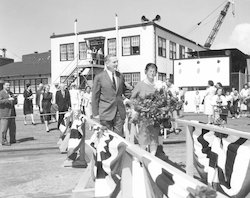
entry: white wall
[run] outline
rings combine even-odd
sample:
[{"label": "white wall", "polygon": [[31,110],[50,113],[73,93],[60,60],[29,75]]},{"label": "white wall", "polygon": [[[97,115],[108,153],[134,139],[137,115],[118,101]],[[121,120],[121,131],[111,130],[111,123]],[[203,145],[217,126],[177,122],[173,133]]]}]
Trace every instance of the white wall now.
[{"label": "white wall", "polygon": [[174,82],[176,86],[183,87],[202,87],[207,86],[208,80],[211,80],[215,82],[221,82],[223,86],[229,86],[230,84],[230,61],[229,57],[217,57],[215,58],[205,58],[195,59],[175,60],[174,63]]}]

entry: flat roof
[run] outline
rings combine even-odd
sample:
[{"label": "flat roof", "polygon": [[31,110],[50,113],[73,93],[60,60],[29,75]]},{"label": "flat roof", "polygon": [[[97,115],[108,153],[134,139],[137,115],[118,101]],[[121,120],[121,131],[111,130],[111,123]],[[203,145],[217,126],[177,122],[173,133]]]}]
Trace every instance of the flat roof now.
[{"label": "flat roof", "polygon": [[[149,23],[132,24],[134,25],[119,26],[119,29],[126,29],[139,27],[148,26],[154,26],[165,31],[183,39],[190,42],[194,44],[198,44],[197,43],[178,34],[163,27],[153,22],[147,22]],[[79,32],[78,35],[88,34],[93,33],[97,33],[102,32],[113,31],[117,29],[114,27],[110,28],[106,28],[93,30],[83,31]],[[50,36],[51,39],[56,38],[62,37],[73,36],[76,34],[74,33],[68,33],[64,34],[60,34],[58,35],[52,34],[54,35]],[[205,47],[199,44],[197,45],[205,49]]]}]

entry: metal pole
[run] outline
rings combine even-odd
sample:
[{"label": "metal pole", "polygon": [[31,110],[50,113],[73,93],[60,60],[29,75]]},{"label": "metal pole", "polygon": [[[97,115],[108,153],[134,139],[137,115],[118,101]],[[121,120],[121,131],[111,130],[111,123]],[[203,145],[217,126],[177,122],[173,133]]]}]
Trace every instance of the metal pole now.
[{"label": "metal pole", "polygon": [[118,20],[118,16],[119,15],[115,14],[116,20],[116,54],[118,61],[119,59],[119,35]]},{"label": "metal pole", "polygon": [[75,46],[76,52],[76,60],[77,74],[77,86],[79,89],[79,71],[78,62],[79,56],[78,58],[79,53],[78,46],[78,40],[77,25],[77,19],[75,19],[75,29],[74,33],[75,31],[76,41],[76,48]]}]

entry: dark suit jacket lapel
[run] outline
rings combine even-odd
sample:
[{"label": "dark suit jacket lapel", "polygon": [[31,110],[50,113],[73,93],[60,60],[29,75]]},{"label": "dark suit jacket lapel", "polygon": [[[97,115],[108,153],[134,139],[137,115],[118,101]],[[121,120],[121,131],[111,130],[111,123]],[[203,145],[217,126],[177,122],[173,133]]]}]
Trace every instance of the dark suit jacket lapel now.
[{"label": "dark suit jacket lapel", "polygon": [[105,77],[109,82],[114,89],[115,89],[114,85],[110,78],[110,77],[107,72],[106,70],[105,72]]}]

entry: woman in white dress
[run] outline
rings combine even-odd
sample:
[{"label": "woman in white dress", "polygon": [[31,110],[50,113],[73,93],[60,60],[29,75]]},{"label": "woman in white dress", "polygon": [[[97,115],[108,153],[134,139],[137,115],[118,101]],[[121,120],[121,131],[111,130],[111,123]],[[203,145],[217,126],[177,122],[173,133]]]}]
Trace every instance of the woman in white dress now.
[{"label": "woman in white dress", "polygon": [[73,111],[79,111],[80,109],[80,89],[79,91],[76,87],[76,84],[72,84],[71,87],[70,91],[69,89],[71,102],[71,107]]},{"label": "woman in white dress", "polygon": [[243,88],[240,92],[241,103],[240,108],[241,112],[243,117],[246,117],[247,115],[247,100],[249,96],[249,91],[248,86],[246,83]]},{"label": "woman in white dress", "polygon": [[212,124],[213,121],[212,120],[213,112],[214,114],[212,103],[211,105],[211,100],[213,96],[214,96],[216,92],[216,88],[214,86],[214,82],[210,80],[208,82],[208,86],[205,93],[204,100],[204,114],[207,115],[208,120],[208,124]]},{"label": "woman in white dress", "polygon": [[[88,87],[86,87],[86,92],[84,94],[83,103],[84,101],[85,113],[87,118],[91,118],[92,114],[92,104],[91,106],[92,94],[91,89],[88,85]],[[91,124],[89,127],[89,130],[93,129],[92,128]]]}]

